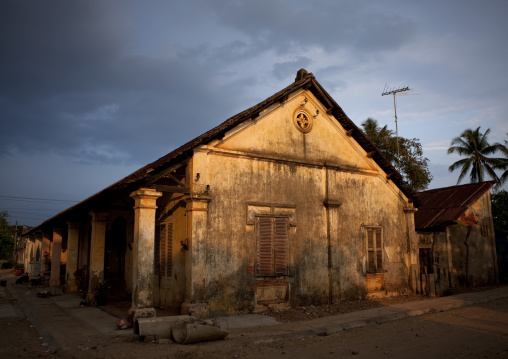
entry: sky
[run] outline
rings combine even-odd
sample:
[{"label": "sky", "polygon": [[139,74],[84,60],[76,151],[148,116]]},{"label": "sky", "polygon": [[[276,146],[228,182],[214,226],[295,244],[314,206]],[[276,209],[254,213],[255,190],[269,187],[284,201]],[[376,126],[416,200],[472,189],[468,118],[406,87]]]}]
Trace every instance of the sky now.
[{"label": "sky", "polygon": [[310,71],[358,127],[369,117],[395,131],[393,96],[380,96],[387,85],[389,89],[408,86],[411,90],[396,97],[399,136],[420,139],[434,179],[428,188],[451,186],[457,183],[459,172],[450,173],[447,168],[461,157],[446,154],[452,140],[468,128],[490,130],[489,143],[507,140],[508,86],[508,2],[504,0],[351,1],[333,0],[241,0],[131,1],[5,0],[0,3],[0,212],[9,211],[9,224],[35,226],[62,210],[90,196],[291,84],[300,68]]}]

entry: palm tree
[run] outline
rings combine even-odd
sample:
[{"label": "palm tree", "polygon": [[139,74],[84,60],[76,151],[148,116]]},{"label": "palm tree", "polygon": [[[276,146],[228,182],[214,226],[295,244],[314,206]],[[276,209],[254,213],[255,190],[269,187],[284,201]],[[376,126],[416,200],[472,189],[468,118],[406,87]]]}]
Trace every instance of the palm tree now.
[{"label": "palm tree", "polygon": [[390,162],[397,162],[396,142],[397,140],[393,135],[393,131],[389,130],[386,125],[381,128],[378,124],[377,120],[371,118],[367,118],[361,125],[365,134],[369,139],[382,153]]},{"label": "palm tree", "polygon": [[449,168],[450,173],[460,167],[461,171],[457,183],[458,185],[468,172],[471,182],[483,182],[485,177],[486,172],[494,181],[499,182],[499,179],[494,170],[500,167],[505,161],[501,158],[490,158],[486,156],[502,150],[503,146],[498,143],[491,145],[487,142],[487,137],[491,129],[487,129],[483,135],[480,131],[480,126],[476,130],[466,129],[460,136],[453,139],[447,153],[450,154],[455,153],[466,157],[454,163]]},{"label": "palm tree", "polygon": [[[504,139],[504,145],[500,145],[502,146],[501,150],[502,152],[505,156],[504,160],[502,164],[496,167],[496,168],[504,170],[504,172],[501,176],[500,178],[499,185],[500,187],[508,178],[508,141]],[[507,135],[508,137],[508,132]]]}]

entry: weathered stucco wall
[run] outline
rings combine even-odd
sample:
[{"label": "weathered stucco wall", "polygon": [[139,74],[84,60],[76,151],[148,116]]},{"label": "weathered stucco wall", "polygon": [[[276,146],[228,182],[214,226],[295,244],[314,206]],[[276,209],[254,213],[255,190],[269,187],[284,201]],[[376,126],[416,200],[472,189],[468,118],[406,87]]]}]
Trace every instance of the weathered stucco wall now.
[{"label": "weathered stucco wall", "polygon": [[[449,233],[452,250],[452,264],[460,285],[468,284],[473,286],[489,284],[495,284],[497,279],[497,264],[494,234],[492,226],[492,220],[490,198],[490,194],[488,192],[472,205],[459,219],[455,225],[449,226]],[[468,227],[472,227],[468,236]]]},{"label": "weathered stucco wall", "polygon": [[490,194],[487,192],[472,205],[458,220],[456,224],[450,225],[440,232],[419,232],[419,248],[432,248],[434,273],[430,278],[431,283],[435,288],[435,294],[441,295],[453,287],[466,285],[477,286],[492,284],[497,284],[497,261],[491,210]]},{"label": "weathered stucco wall", "polygon": [[363,283],[367,268],[367,251],[366,226],[374,226],[381,227],[383,231],[383,249],[385,290],[390,291],[396,291],[406,287],[408,278],[408,271],[406,261],[407,245],[404,203],[397,193],[378,176],[364,176],[353,173],[347,173],[336,171],[331,173],[330,197],[337,199],[343,204],[337,211],[338,219],[332,223],[337,226],[332,246],[334,262],[333,266],[338,272],[334,277],[337,281],[337,295],[340,299],[357,297],[363,293],[365,289]]},{"label": "weathered stucco wall", "polygon": [[420,263],[420,257],[418,260],[418,271],[416,275],[416,292],[432,296],[440,296],[446,294],[456,281],[456,275],[451,264],[451,247],[447,238],[447,231],[442,232],[418,232],[419,238],[418,249],[427,249],[431,251],[431,261],[427,273],[421,269],[425,263]]},{"label": "weathered stucco wall", "polygon": [[[202,212],[192,212],[192,229],[190,249],[186,254],[188,288],[186,289],[190,302],[207,302],[212,310],[232,312],[255,308],[259,287],[272,283],[278,292],[284,291],[284,282],[289,290],[286,297],[292,305],[327,303],[331,297],[333,301],[366,296],[366,237],[362,226],[381,226],[383,231],[384,285],[386,290],[393,291],[407,288],[407,230],[405,209],[407,200],[379,168],[326,112],[311,94],[303,92],[292,96],[284,105],[272,108],[253,120],[230,132],[221,140],[197,149],[192,159],[191,174],[193,180],[199,172],[199,180],[192,183],[193,194],[201,192],[209,185],[209,201]],[[291,217],[289,233],[289,276],[277,278],[256,277],[254,267],[256,259],[256,232],[251,217],[256,211],[287,214]],[[294,114],[303,107],[313,122],[311,132],[303,133],[295,127]],[[329,247],[331,265],[328,269]],[[328,209],[325,203],[333,203]]]}]

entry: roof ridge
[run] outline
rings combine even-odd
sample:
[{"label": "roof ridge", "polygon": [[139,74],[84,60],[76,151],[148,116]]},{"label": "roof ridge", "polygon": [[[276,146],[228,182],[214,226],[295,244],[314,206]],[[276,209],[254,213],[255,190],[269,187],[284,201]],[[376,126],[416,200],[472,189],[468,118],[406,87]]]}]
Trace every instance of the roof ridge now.
[{"label": "roof ridge", "polygon": [[291,93],[301,88],[312,92],[320,102],[326,105],[330,115],[334,116],[341,126],[347,130],[353,129],[351,136],[358,144],[368,152],[374,151],[373,159],[385,173],[392,174],[391,179],[406,197],[411,198],[414,193],[406,187],[401,175],[381,153],[377,148],[345,113],[342,109],[315,78],[313,74],[302,68],[298,71],[294,82],[274,94],[243,111],[227,119],[218,125],[184,144],[165,155],[139,169],[77,204],[63,211],[42,223],[37,228],[49,223],[63,214],[79,208],[86,202],[94,200],[110,191],[122,189],[141,181],[151,175],[158,174],[173,163],[181,160],[183,156],[194,148],[215,138],[222,138],[224,133],[246,120],[257,117],[263,109],[277,102],[283,103]]}]

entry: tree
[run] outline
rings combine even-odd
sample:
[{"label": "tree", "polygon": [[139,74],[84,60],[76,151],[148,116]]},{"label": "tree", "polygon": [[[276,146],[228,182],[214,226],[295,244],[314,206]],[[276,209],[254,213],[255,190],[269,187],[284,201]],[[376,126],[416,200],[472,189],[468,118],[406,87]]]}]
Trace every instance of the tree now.
[{"label": "tree", "polygon": [[505,283],[508,282],[508,191],[502,190],[492,195],[492,211],[494,226],[497,253],[498,257],[499,275],[500,281]]},{"label": "tree", "polygon": [[8,212],[0,212],[0,259],[6,259],[10,257],[13,253],[14,245],[14,238],[13,240],[14,229],[10,226],[8,224],[7,220],[8,216]]},{"label": "tree", "polygon": [[[504,171],[499,180],[499,186],[500,186],[504,183],[505,183],[508,178],[508,141],[504,139],[504,145],[500,145],[501,147],[500,149],[502,153],[503,153],[505,157],[500,165],[496,166],[496,170],[497,169],[505,170]],[[508,132],[507,135],[508,137]]]},{"label": "tree", "polygon": [[492,212],[493,216],[494,228],[496,234],[496,238],[508,238],[508,191],[502,190],[492,195]]},{"label": "tree", "polygon": [[484,182],[486,172],[494,181],[499,182],[499,179],[495,171],[496,168],[500,168],[504,162],[502,158],[491,158],[487,156],[502,150],[503,146],[498,143],[490,145],[487,139],[490,129],[488,129],[482,134],[479,126],[476,130],[466,129],[460,136],[452,139],[451,146],[448,150],[448,154],[456,153],[466,157],[454,163],[449,167],[449,171],[452,172],[457,169],[461,169],[457,184],[469,173],[471,183],[476,182]]},{"label": "tree", "polygon": [[364,132],[371,142],[378,148],[385,158],[389,161],[396,167],[403,177],[408,186],[414,191],[421,191],[427,188],[432,179],[432,176],[428,167],[428,159],[423,156],[423,150],[418,138],[408,139],[402,137],[398,137],[400,157],[397,157],[397,138],[393,131],[387,129],[387,124],[381,129],[375,119],[369,118],[362,124]]}]

